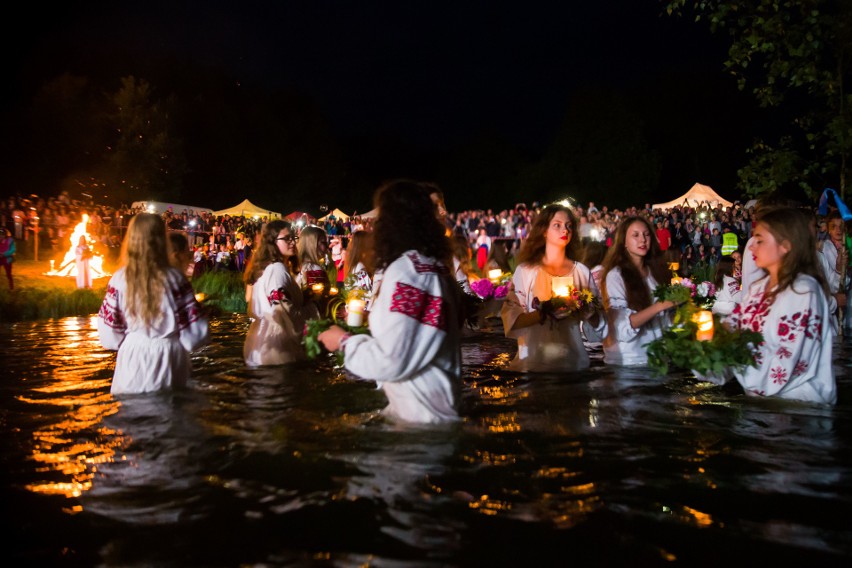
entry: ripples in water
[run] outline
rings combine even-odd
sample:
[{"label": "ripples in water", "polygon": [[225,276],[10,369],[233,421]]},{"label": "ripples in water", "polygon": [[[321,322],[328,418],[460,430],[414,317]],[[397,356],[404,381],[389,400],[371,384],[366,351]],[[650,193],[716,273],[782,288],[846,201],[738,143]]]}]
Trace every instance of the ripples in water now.
[{"label": "ripples in water", "polygon": [[213,344],[194,355],[194,378],[186,391],[114,399],[108,392],[115,355],[100,349],[92,317],[7,325],[0,332],[5,354],[1,380],[5,517],[4,526],[16,564],[205,566],[322,564],[389,566],[623,564],[714,564],[759,559],[763,562],[845,564],[852,554],[852,539],[843,521],[852,511],[850,467],[849,345],[838,341],[836,359],[841,403],[832,409],[776,400],[748,399],[733,387],[719,388],[680,374],[659,379],[643,369],[607,368],[595,350],[591,370],[567,375],[523,375],[503,370],[514,353],[514,343],[494,333],[465,338],[461,423],[443,427],[403,427],[385,423],[378,414],[386,399],[372,384],[350,381],[327,362],[251,370],[242,364],[241,350],[248,320],[238,315],[212,322]]}]

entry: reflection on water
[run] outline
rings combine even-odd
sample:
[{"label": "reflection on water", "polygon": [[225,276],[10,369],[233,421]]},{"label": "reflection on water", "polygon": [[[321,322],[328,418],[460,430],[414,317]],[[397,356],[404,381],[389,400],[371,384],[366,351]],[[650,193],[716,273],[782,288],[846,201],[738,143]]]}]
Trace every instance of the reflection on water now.
[{"label": "reflection on water", "polygon": [[833,409],[783,401],[746,398],[732,386],[721,388],[682,375],[659,378],[642,369],[606,368],[596,351],[589,370],[568,375],[522,375],[502,370],[514,354],[514,343],[492,333],[464,339],[463,422],[449,426],[406,428],[385,423],[378,414],[386,400],[373,384],[350,381],[327,362],[251,370],[242,364],[241,346],[249,322],[241,315],[213,321],[214,344],[194,355],[194,379],[185,391],[115,398],[108,394],[115,354],[101,350],[91,317],[17,324],[0,329],[6,355],[2,376],[4,499],[11,511],[0,528],[14,541],[12,558],[26,564],[48,563],[230,566],[244,564],[279,565],[326,563],[337,565],[507,565],[560,564],[647,564],[740,562],[744,559],[841,565],[852,555],[852,536],[840,520],[852,513],[849,383],[850,346],[837,344],[840,404]]}]

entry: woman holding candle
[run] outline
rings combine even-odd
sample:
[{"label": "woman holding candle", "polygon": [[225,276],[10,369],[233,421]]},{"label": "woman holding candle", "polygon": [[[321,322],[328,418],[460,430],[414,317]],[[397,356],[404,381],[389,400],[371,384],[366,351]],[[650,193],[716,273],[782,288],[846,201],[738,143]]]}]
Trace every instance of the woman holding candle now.
[{"label": "woman holding candle", "polygon": [[380,211],[373,230],[377,270],[375,275],[372,308],[370,312],[370,334],[348,335],[340,326],[333,326],[319,335],[318,339],[328,350],[343,350],[346,370],[359,379],[375,381],[390,401],[382,413],[389,418],[411,423],[437,423],[457,420],[457,393],[461,374],[459,290],[450,273],[452,258],[444,227],[436,215],[435,205],[429,196],[434,186],[407,180],[396,180],[383,185],[376,193],[375,204]]},{"label": "woman holding candle", "polygon": [[372,233],[364,230],[359,230],[352,234],[344,257],[344,283],[351,289],[357,290],[368,299],[372,294],[372,280],[374,269],[374,259],[372,243]]},{"label": "woman holding candle", "polygon": [[106,295],[98,314],[97,326],[101,344],[107,349],[118,351],[111,389],[111,394],[135,394],[183,386],[191,374],[190,352],[208,341],[208,323],[183,272],[170,266],[165,225],[158,215],[141,213],[134,216],[130,222],[122,247],[120,266],[109,282]]},{"label": "woman holding candle", "polygon": [[535,219],[529,233],[518,254],[518,265],[513,275],[512,287],[503,304],[501,315],[506,335],[518,339],[518,352],[508,368],[523,372],[572,371],[589,367],[590,362],[580,331],[580,321],[587,323],[585,329],[602,336],[606,333],[606,319],[591,305],[576,313],[562,308],[555,312],[551,320],[539,305],[555,296],[567,296],[571,289],[589,289],[595,297],[600,295],[589,268],[575,260],[580,248],[578,240],[572,238],[578,222],[572,211],[564,206],[553,204],[544,208]]},{"label": "woman holding candle", "polygon": [[305,303],[302,291],[296,280],[297,269],[296,244],[297,238],[289,222],[282,220],[273,220],[265,225],[260,234],[259,242],[248,263],[244,276],[247,287],[247,299],[249,314],[253,319],[248,331],[244,347],[244,358],[248,366],[277,365],[304,359],[305,353],[301,341],[303,328],[307,317],[314,317],[318,313],[312,305]]},{"label": "woman holding candle", "polygon": [[[769,396],[828,404],[836,403],[836,385],[832,365],[832,346],[833,334],[827,288],[818,263],[814,232],[810,228],[808,215],[795,208],[779,208],[761,213],[754,227],[753,238],[749,248],[757,267],[767,272],[745,291],[743,301],[724,322],[730,327],[760,332],[764,337],[755,354],[756,367],[750,366],[733,374],[748,395]],[[716,382],[723,382],[726,378],[708,377]]]},{"label": "woman holding candle", "polygon": [[671,326],[671,319],[667,312],[677,306],[671,301],[652,302],[652,293],[659,284],[669,284],[670,274],[650,223],[643,217],[626,217],[618,226],[613,244],[604,260],[603,295],[609,326],[609,333],[603,342],[605,363],[620,365],[645,365],[647,361],[646,345],[661,336],[664,330]]}]

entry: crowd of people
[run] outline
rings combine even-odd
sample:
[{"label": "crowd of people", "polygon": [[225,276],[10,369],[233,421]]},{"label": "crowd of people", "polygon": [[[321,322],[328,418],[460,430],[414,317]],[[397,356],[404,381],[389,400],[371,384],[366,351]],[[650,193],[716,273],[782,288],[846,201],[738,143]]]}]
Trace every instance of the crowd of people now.
[{"label": "crowd of people", "polygon": [[[512,210],[448,212],[440,188],[427,183],[399,179],[379,187],[374,198],[379,217],[366,223],[356,218],[303,227],[284,220],[212,219],[186,212],[163,214],[86,208],[98,243],[121,234],[121,252],[98,319],[103,346],[118,350],[113,393],[145,392],[182,384],[189,375],[189,352],[208,341],[207,318],[192,294],[191,278],[210,269],[242,271],[251,322],[243,355],[248,366],[278,365],[306,359],[302,336],[306,322],[323,314],[328,298],[314,291],[338,286],[359,293],[365,300],[369,334],[334,325],[318,336],[327,350],[341,352],[351,377],[376,382],[388,396],[387,417],[414,422],[443,422],[455,419],[461,365],[460,340],[466,319],[464,298],[473,283],[494,268],[512,276],[500,313],[505,335],[517,339],[518,350],[508,368],[523,372],[572,372],[590,366],[589,350],[599,344],[607,365],[647,365],[647,345],[672,326],[675,303],[654,299],[654,290],[672,275],[710,277],[717,283],[715,310],[728,328],[762,332],[764,341],[755,347],[754,366],[705,379],[721,382],[737,380],[747,394],[832,404],[837,400],[831,360],[833,338],[844,331],[844,314],[852,308],[845,222],[835,210],[822,218],[814,209],[765,202],[754,208],[686,204],[665,210],[645,208],[612,209],[566,203],[517,205]],[[22,206],[11,200],[0,212],[7,237],[0,244],[4,256],[26,237],[27,224],[18,225]],[[565,280],[590,298],[577,310],[553,303],[555,282]],[[73,207],[58,198],[33,207],[58,208],[55,222]],[[42,228],[59,239],[75,217]]]}]

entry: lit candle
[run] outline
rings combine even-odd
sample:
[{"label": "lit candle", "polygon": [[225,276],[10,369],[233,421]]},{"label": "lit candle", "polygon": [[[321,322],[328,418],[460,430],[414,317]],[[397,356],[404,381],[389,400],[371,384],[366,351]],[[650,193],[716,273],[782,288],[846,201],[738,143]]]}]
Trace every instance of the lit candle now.
[{"label": "lit candle", "polygon": [[206,297],[206,296],[204,293],[200,292],[196,294],[195,293],[195,297],[196,301],[200,303],[204,301]]},{"label": "lit candle", "polygon": [[358,299],[350,299],[347,304],[347,318],[346,322],[349,327],[357,327],[363,325],[363,317],[365,306],[365,301]]},{"label": "lit candle", "polygon": [[677,277],[673,277],[671,280],[671,285],[680,285],[681,283],[681,278]]},{"label": "lit candle", "polygon": [[502,275],[502,270],[498,268],[498,269],[489,270],[488,273],[488,277],[491,281],[495,281],[499,279]]},{"label": "lit candle", "polygon": [[50,268],[51,272],[55,271],[54,265],[55,267],[55,262],[52,258],[50,261]]},{"label": "lit candle", "polygon": [[311,286],[313,292],[318,294],[322,293],[322,292],[324,288],[324,284],[322,283],[316,283]]},{"label": "lit candle", "polygon": [[553,277],[551,283],[552,295],[556,297],[567,297],[570,293],[571,288],[573,288],[573,276],[566,276],[564,277]]},{"label": "lit candle", "polygon": [[329,295],[332,296],[334,296],[338,294],[338,289],[335,287],[330,287],[329,291]]},{"label": "lit candle", "polygon": [[712,311],[707,310],[702,310],[693,315],[693,322],[697,323],[698,330],[697,328],[696,339],[699,341],[710,341],[713,337],[714,327]]},{"label": "lit candle", "polygon": [[671,262],[669,265],[670,270],[674,272],[676,272],[679,268],[679,263],[677,262]]}]

